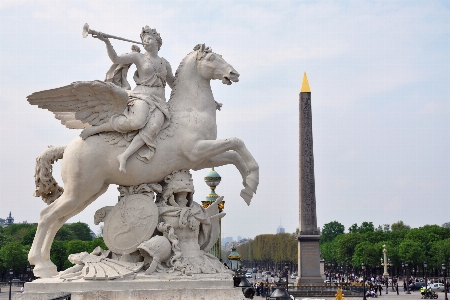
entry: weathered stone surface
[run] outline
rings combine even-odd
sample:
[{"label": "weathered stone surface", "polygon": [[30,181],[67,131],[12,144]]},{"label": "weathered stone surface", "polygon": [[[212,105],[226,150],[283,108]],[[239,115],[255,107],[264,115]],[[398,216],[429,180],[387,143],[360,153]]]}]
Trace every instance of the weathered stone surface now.
[{"label": "weathered stone surface", "polygon": [[149,239],[152,235],[158,223],[158,209],[155,204],[152,197],[145,194],[136,194],[123,197],[106,216],[103,234],[104,240],[109,249],[118,254],[129,254],[137,250],[137,247],[143,242]]},{"label": "weathered stone surface", "polygon": [[186,277],[181,277],[172,280],[151,279],[139,277],[134,280],[116,280],[101,282],[101,283],[93,281],[63,282],[55,278],[37,280],[31,283],[25,283],[25,293],[15,295],[14,300],[45,300],[65,294],[70,293],[73,300],[132,300],[151,299],[155,300],[159,299],[200,300],[239,300],[243,299],[242,289],[238,288],[233,288],[233,283],[229,274],[224,275],[220,275],[222,279],[208,280],[207,276],[198,275],[190,279]]},{"label": "weathered stone surface", "polygon": [[317,227],[316,201],[315,190],[314,163],[312,126],[311,93],[305,72],[303,79],[299,102],[299,160],[300,164],[299,169],[300,174],[299,183],[299,227],[300,233],[298,237],[299,244],[298,247],[298,259],[299,271],[296,284],[314,284],[323,283],[320,273],[320,265],[319,244],[320,236]]},{"label": "weathered stone surface", "polygon": [[[156,30],[147,26],[142,29],[141,38],[146,52],[142,53],[135,47],[130,54],[118,55],[112,46],[109,36],[99,33],[95,36],[105,43],[108,55],[114,64],[108,72],[107,81],[77,81],[63,87],[34,93],[27,97],[29,103],[50,111],[68,128],[84,128],[81,134],[66,146],[47,148],[37,159],[35,177],[36,188],[34,195],[42,198],[49,206],[41,211],[39,224],[28,258],[36,277],[47,278],[58,275],[56,266],[51,262],[49,253],[55,234],[66,221],[80,212],[105,192],[111,183],[124,187],[139,187],[143,184],[151,184],[153,191],[161,181],[169,182],[167,177],[176,172],[194,170],[232,164],[240,171],[244,184],[241,196],[249,205],[259,183],[259,166],[242,141],[237,138],[217,139],[216,111],[222,106],[214,100],[210,81],[217,79],[228,85],[238,81],[240,74],[221,56],[203,44],[198,44],[182,61],[174,77],[170,63],[158,55],[162,40]],[[164,233],[171,237],[169,225],[180,239],[179,250],[173,242],[176,258],[169,261],[178,264],[168,265],[188,274],[204,268],[196,262],[201,259],[207,267],[207,273],[223,267],[215,262],[209,263],[207,252],[215,243],[214,235],[204,235],[199,246],[189,243],[202,236],[197,233],[208,226],[213,228],[210,232],[219,235],[210,221],[219,219],[224,216],[209,210],[203,211],[196,208],[197,204],[187,203],[178,212],[170,210],[180,205],[171,203],[171,199],[185,193],[178,190],[172,193],[168,199],[169,208],[157,208],[164,213],[166,228]],[[158,218],[155,214],[149,215],[141,200],[127,204],[123,209],[105,208],[97,213],[95,222],[105,221],[105,240],[111,251],[127,262],[141,242],[150,239]],[[52,164],[59,159],[63,159],[61,169],[63,175],[64,189],[58,185],[52,175]],[[138,72],[134,77],[137,86],[131,91],[125,76],[130,64],[135,64]],[[170,101],[165,100],[166,83],[172,90]],[[176,222],[176,213],[181,213],[180,224],[173,226]],[[84,37],[90,32],[86,24]],[[154,263],[155,270],[163,264]],[[57,200],[59,205],[49,205]]]}]

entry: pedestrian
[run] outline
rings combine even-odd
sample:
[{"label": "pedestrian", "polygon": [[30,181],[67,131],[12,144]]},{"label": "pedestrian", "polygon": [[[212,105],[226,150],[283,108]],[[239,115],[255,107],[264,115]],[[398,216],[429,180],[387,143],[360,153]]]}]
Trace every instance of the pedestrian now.
[{"label": "pedestrian", "polygon": [[386,288],[386,294],[388,294],[389,283],[387,279],[385,282]]},{"label": "pedestrian", "polygon": [[20,290],[21,293],[25,292],[24,291],[24,287],[22,286]]},{"label": "pedestrian", "polygon": [[407,289],[406,286],[406,281],[404,278],[403,287],[405,293]]},{"label": "pedestrian", "polygon": [[399,295],[398,284],[398,282],[396,282],[396,289],[397,295]]}]

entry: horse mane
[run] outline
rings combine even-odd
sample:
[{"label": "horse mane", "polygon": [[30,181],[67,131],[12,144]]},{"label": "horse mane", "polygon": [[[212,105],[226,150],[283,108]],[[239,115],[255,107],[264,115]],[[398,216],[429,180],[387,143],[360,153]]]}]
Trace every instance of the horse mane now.
[{"label": "horse mane", "polygon": [[182,60],[179,65],[175,73],[174,78],[174,83],[171,92],[170,97],[168,103],[170,108],[170,104],[174,101],[175,96],[177,95],[176,90],[176,88],[180,78],[180,74],[181,72],[184,68],[188,59],[195,51],[192,51],[186,55]]},{"label": "horse mane", "polygon": [[181,95],[178,91],[177,86],[184,77],[183,75],[189,65],[191,60],[200,60],[208,53],[212,51],[210,47],[205,47],[205,45],[197,44],[193,50],[185,56],[180,63],[175,73],[174,78],[174,82],[168,103],[169,111],[171,115],[171,121],[169,126],[160,131],[155,139],[155,143],[158,144],[162,140],[172,137],[179,126],[178,119],[179,117],[177,113],[177,103],[181,97],[177,97]]},{"label": "horse mane", "polygon": [[169,111],[171,116],[171,120],[169,126],[160,131],[155,139],[155,143],[157,144],[163,140],[172,137],[179,126],[178,119],[176,112],[177,110],[176,105],[179,94],[180,95],[177,91],[177,85],[180,80],[180,76],[186,68],[188,60],[198,51],[192,51],[186,55],[182,60],[179,65],[175,73],[174,78],[174,82],[168,103]]}]

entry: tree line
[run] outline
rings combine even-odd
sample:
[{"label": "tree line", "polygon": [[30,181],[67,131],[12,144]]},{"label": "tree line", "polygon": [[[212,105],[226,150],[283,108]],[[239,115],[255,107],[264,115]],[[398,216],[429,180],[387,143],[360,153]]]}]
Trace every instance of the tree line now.
[{"label": "tree line", "polygon": [[279,269],[283,268],[282,264],[288,263],[290,265],[290,269],[296,269],[298,252],[297,233],[281,233],[277,234],[265,234],[259,235],[252,239],[248,242],[237,247],[236,250],[241,256],[241,260],[246,267],[256,267],[258,266],[267,270],[270,269]]},{"label": "tree line", "polygon": [[[343,225],[335,220],[323,226],[320,243],[320,249],[322,258],[331,265],[345,267],[353,269],[361,269],[362,262],[374,273],[381,265],[381,261],[383,245],[387,248],[387,255],[391,262],[391,273],[401,275],[403,271],[410,272],[416,276],[424,273],[424,261],[428,263],[427,274],[439,276],[442,264],[448,265],[450,258],[450,229],[446,224],[442,226],[434,225],[427,225],[417,228],[412,228],[400,221],[391,225],[387,224],[375,228],[372,222],[363,222],[360,226],[353,224],[346,233]],[[406,262],[409,263],[406,269]]]},{"label": "tree line", "polygon": [[[27,274],[28,261],[27,257],[36,232],[37,224],[13,224],[3,228],[0,226],[0,275],[3,281],[8,280],[8,274],[11,268],[14,272],[14,278]],[[80,222],[69,224],[64,224],[56,235],[51,248],[51,260],[57,267],[58,271],[63,270],[73,265],[66,258],[71,254],[78,253],[83,251],[92,252],[95,247],[100,246],[104,249],[108,249],[101,238],[92,238],[91,231],[88,225]]]},{"label": "tree line", "polygon": [[[324,225],[321,231],[320,248],[320,255],[323,260],[335,269],[340,268],[350,271],[360,270],[363,263],[368,267],[368,271],[374,273],[381,271],[381,261],[383,245],[386,246],[388,256],[391,262],[390,273],[400,275],[404,271],[409,271],[414,275],[423,274],[425,260],[428,264],[427,274],[440,276],[442,262],[449,266],[450,258],[450,223],[446,223],[441,226],[435,225],[427,225],[417,228],[412,228],[401,221],[391,224],[386,224],[375,227],[372,222],[364,222],[360,225],[354,224],[348,228],[348,232],[344,232],[346,227],[337,221],[333,221]],[[273,266],[289,263],[292,269],[297,266],[298,241],[298,228],[296,233],[268,234],[262,234],[237,247],[237,252],[241,255],[241,259],[247,267],[259,266],[268,269],[277,268]],[[408,261],[408,269],[401,267]]]}]

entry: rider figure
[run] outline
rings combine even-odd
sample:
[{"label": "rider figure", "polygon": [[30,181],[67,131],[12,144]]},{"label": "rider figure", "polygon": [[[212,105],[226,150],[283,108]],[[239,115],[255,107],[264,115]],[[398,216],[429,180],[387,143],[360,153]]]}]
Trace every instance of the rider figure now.
[{"label": "rider figure", "polygon": [[[127,107],[123,113],[111,117],[110,122],[84,129],[80,136],[84,139],[95,134],[108,131],[115,131],[134,136],[128,148],[120,155],[117,158],[119,162],[119,170],[124,173],[126,172],[126,163],[128,158],[138,150],[138,158],[147,163],[154,154],[156,146],[154,140],[158,133],[170,124],[170,115],[167,103],[165,97],[165,88],[166,82],[172,89],[174,78],[170,64],[163,58],[158,56],[158,52],[162,44],[162,40],[159,34],[156,30],[146,26],[142,31],[140,35],[146,53],[142,54],[136,51],[118,56],[108,39],[100,33],[95,37],[105,42],[107,49],[108,55],[114,64],[135,64],[137,68],[134,78],[137,85],[134,90],[129,92],[129,101]],[[142,148],[145,144],[146,148]]]}]

